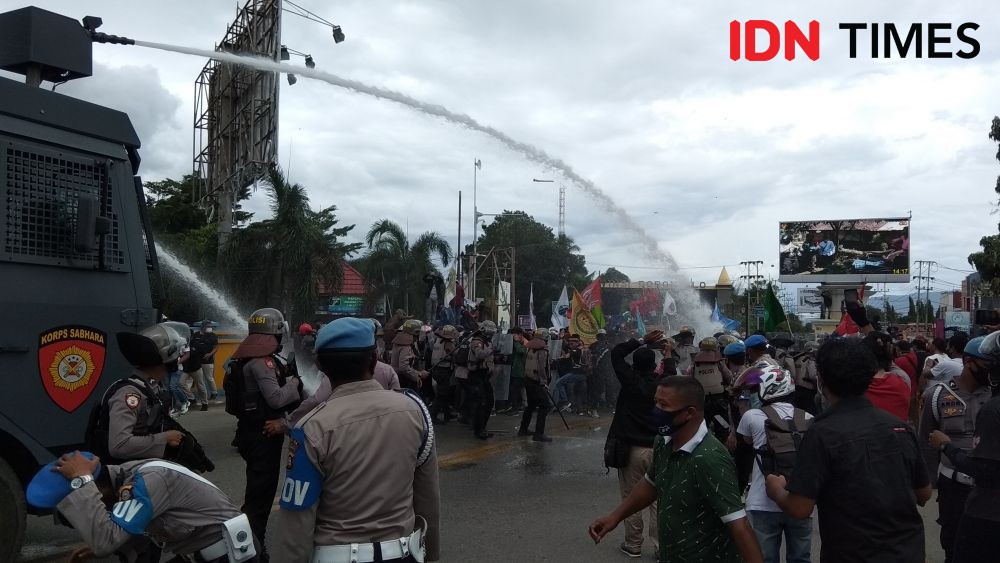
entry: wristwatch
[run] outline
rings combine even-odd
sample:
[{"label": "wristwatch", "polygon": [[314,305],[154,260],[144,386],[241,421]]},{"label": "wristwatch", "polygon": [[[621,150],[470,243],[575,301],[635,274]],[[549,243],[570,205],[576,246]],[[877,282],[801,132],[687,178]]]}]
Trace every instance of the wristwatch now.
[{"label": "wristwatch", "polygon": [[71,489],[75,490],[81,488],[85,485],[93,481],[94,479],[92,475],[84,475],[72,479],[70,485]]}]

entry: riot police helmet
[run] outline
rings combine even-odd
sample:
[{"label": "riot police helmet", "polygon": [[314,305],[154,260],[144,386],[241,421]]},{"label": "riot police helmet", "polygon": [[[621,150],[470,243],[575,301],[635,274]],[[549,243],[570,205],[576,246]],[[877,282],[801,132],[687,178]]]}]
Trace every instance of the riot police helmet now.
[{"label": "riot police helmet", "polygon": [[251,334],[269,334],[279,336],[285,335],[285,320],[281,312],[273,308],[263,308],[257,310],[252,313],[248,320],[248,332]]},{"label": "riot police helmet", "polygon": [[488,338],[492,338],[492,336],[496,334],[498,330],[496,324],[493,322],[488,320],[480,323],[478,328],[481,333]]},{"label": "riot police helmet", "polygon": [[176,363],[183,353],[186,342],[182,336],[173,328],[162,323],[145,328],[138,333],[126,332],[120,332],[116,334],[119,347],[126,359],[131,365],[141,368],[172,364]]},{"label": "riot police helmet", "polygon": [[421,332],[423,324],[422,321],[415,319],[410,319],[405,321],[402,325],[400,329],[403,332],[411,335],[415,337],[419,336]]}]

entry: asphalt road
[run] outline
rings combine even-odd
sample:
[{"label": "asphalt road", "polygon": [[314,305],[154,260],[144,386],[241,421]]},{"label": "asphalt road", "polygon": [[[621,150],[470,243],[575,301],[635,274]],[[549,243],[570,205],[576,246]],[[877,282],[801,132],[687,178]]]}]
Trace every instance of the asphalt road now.
[{"label": "asphalt road", "polygon": [[[514,436],[519,419],[500,415],[491,419],[490,429],[499,433],[486,443],[473,437],[468,427],[454,423],[437,427],[442,501],[442,562],[497,561],[553,561],[600,562],[629,560],[617,550],[624,533],[618,528],[596,547],[587,535],[587,527],[594,518],[611,510],[619,500],[616,473],[606,475],[602,462],[602,450],[610,416],[594,419],[567,414],[572,430],[566,431],[557,415],[548,419],[554,441],[545,445]],[[214,404],[208,412],[189,412],[180,421],[199,437],[218,468],[207,476],[239,504],[243,496],[243,462],[231,445],[235,420]],[[53,524],[51,517],[29,517],[27,538],[21,561],[66,561],[69,550],[80,543],[74,531]],[[938,541],[935,502],[923,509],[929,562],[944,561]],[[814,533],[813,560],[819,561],[819,533]],[[652,562],[652,550],[647,547],[643,560]]]}]

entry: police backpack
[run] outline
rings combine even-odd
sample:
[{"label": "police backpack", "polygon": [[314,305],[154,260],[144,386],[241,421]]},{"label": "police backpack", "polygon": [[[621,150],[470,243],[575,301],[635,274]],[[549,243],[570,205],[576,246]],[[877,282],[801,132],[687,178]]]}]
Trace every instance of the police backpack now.
[{"label": "police backpack", "polygon": [[225,410],[228,414],[238,417],[244,415],[244,397],[246,393],[246,384],[243,369],[246,363],[243,359],[229,359],[224,366],[223,388],[225,399]]},{"label": "police backpack", "polygon": [[464,367],[468,366],[472,338],[468,337],[460,340],[459,343],[454,352],[454,365]]}]

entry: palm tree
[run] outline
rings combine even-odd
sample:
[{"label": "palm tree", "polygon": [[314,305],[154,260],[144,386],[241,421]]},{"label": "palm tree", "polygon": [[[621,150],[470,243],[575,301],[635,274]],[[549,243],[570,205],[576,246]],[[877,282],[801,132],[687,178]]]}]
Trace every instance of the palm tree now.
[{"label": "palm tree", "polygon": [[415,306],[424,302],[427,292],[424,277],[430,273],[438,273],[432,258],[437,257],[445,268],[452,261],[452,248],[442,236],[433,231],[423,233],[411,244],[404,231],[398,224],[387,219],[373,223],[366,236],[368,251],[359,262],[360,269],[373,288],[372,297],[388,299],[391,307],[401,307],[409,312],[411,303]]},{"label": "palm tree", "polygon": [[275,166],[269,171],[264,183],[269,195],[272,218],[234,231],[225,254],[232,289],[253,307],[271,306],[280,308],[291,321],[298,322],[310,318],[318,305],[318,284],[335,289],[339,287],[343,276],[342,261],[361,247],[359,243],[346,244],[341,241],[355,226],[337,227],[336,207],[332,206],[316,211],[311,210],[306,190],[302,185],[289,183],[281,171]]}]

